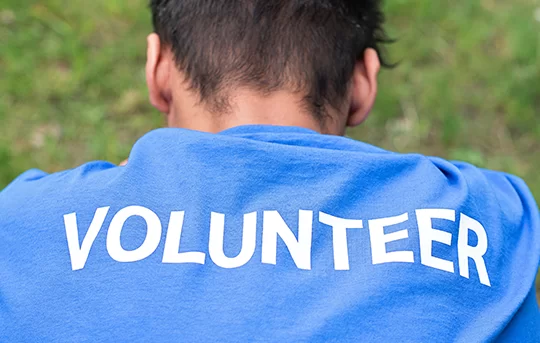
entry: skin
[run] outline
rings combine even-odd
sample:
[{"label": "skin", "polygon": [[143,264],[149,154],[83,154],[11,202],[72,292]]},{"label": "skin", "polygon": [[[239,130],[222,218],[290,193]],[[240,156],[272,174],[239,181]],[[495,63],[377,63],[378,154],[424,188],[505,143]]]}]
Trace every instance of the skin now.
[{"label": "skin", "polygon": [[[367,118],[375,102],[378,87],[377,78],[380,68],[380,62],[377,52],[370,48],[366,49],[363,60],[357,62],[349,84],[346,100],[339,109],[328,109],[329,116],[323,123],[316,119],[302,107],[302,96],[286,89],[267,94],[261,94],[253,90],[240,88],[230,95],[231,111],[221,115],[214,114],[200,101],[197,94],[189,88],[189,84],[183,72],[177,68],[170,48],[164,45],[157,34],[153,33],[147,37],[147,52],[146,77],[150,101],[152,105],[166,116],[168,126],[215,133],[240,125],[272,125],[304,127],[325,134],[344,135],[346,128],[357,126]],[[120,164],[125,165],[127,160]]]}]

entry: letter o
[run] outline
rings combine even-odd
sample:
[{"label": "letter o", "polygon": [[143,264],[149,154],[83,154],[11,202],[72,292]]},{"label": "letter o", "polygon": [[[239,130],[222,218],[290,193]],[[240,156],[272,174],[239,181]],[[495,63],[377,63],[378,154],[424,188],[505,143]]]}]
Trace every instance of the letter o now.
[{"label": "letter o", "polygon": [[[152,254],[157,248],[161,240],[162,226],[158,216],[152,211],[144,207],[138,206],[132,206],[121,209],[113,218],[108,229],[106,246],[110,257],[119,262],[133,262],[143,260]],[[141,246],[134,250],[128,251],[122,248],[120,238],[123,227],[127,219],[133,216],[138,216],[146,220],[147,230],[145,239]]]}]

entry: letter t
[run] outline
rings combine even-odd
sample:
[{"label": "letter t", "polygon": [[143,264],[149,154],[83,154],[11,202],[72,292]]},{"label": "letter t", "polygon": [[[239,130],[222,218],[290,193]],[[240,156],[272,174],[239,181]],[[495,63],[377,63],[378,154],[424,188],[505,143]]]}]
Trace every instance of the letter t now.
[{"label": "letter t", "polygon": [[333,231],[333,241],[334,263],[335,270],[349,270],[349,260],[347,238],[347,229],[359,229],[363,228],[363,224],[362,220],[342,219],[344,218],[335,217],[319,211],[319,221],[322,223],[332,227]]}]

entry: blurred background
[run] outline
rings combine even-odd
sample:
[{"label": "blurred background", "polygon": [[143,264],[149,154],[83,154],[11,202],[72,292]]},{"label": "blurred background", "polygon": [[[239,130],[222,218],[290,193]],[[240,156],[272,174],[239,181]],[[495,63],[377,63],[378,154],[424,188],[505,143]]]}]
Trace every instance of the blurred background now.
[{"label": "blurred background", "polygon": [[[525,179],[536,198],[540,201],[540,0],[387,0],[385,5],[390,36],[398,41],[387,48],[392,61],[401,63],[396,69],[383,71],[380,80],[380,96],[370,119],[360,128],[348,132],[349,136],[398,152],[417,152],[470,162],[479,166],[513,173]],[[146,132],[164,125],[163,118],[148,104],[144,73],[146,36],[152,29],[146,0],[107,0],[77,1],[55,0],[0,0],[0,190],[25,169],[36,168],[51,172],[74,167],[89,160],[107,160],[118,163],[127,157],[134,142]]]}]

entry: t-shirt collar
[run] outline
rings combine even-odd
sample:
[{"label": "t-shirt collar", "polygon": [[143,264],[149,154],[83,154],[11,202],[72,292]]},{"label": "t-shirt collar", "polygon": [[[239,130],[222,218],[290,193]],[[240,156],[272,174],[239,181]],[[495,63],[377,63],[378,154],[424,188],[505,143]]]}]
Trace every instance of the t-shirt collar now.
[{"label": "t-shirt collar", "polygon": [[320,134],[313,130],[307,128],[294,126],[263,125],[242,125],[223,130],[218,134],[231,135],[253,134],[258,133],[297,133]]}]

